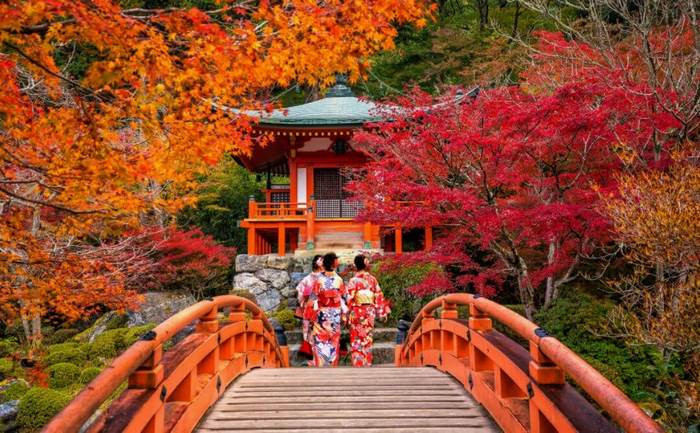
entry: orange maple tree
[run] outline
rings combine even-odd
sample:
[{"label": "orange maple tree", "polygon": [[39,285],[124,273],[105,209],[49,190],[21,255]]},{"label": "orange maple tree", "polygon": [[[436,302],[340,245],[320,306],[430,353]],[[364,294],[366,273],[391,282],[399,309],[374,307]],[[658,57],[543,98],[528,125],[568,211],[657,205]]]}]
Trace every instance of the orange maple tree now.
[{"label": "orange maple tree", "polygon": [[[148,225],[165,225],[171,213],[190,201],[195,177],[225,154],[249,152],[251,119],[220,107],[265,109],[264,98],[274,86],[330,84],[334,72],[345,72],[354,80],[366,71],[371,53],[392,47],[396,23],[422,24],[431,12],[426,0],[281,0],[220,0],[208,9],[171,7],[159,9],[123,8],[114,0],[10,0],[0,4],[0,194],[0,300],[3,322],[22,318],[27,334],[40,338],[40,316],[50,309],[72,318],[80,317],[88,307],[100,303],[112,308],[132,307],[136,294],[124,288],[123,277],[138,268],[106,259],[99,249],[118,241],[125,231]],[[70,73],[70,63],[75,52],[92,53],[82,74]]]}]

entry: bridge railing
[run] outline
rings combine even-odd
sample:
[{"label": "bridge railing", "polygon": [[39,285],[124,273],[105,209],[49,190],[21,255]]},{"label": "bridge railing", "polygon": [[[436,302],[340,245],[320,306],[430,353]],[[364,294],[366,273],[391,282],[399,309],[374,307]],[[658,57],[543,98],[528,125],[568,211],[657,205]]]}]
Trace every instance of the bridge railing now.
[{"label": "bridge railing", "polygon": [[[251,369],[261,367],[289,367],[287,346],[279,346],[274,330],[259,307],[247,299],[231,295],[227,295],[200,302],[174,315],[150,331],[118,357],[43,429],[44,433],[77,433],[90,420],[87,432],[118,432],[159,433],[174,431],[191,432],[210,406],[215,403],[228,386],[235,378]],[[196,323],[194,332],[165,352],[163,345],[179,332],[192,323]],[[96,419],[94,413],[126,382],[126,389]],[[219,313],[229,309],[226,320],[220,320]]]},{"label": "bridge railing", "polygon": [[[399,366],[431,365],[452,375],[481,403],[506,433],[532,433],[619,432],[607,417],[628,433],[660,433],[664,430],[651,419],[630,399],[595,369],[555,338],[547,335],[546,331],[509,309],[485,298],[469,294],[449,294],[433,300],[423,308],[396,349],[395,363]],[[528,342],[529,350],[493,328],[493,318]],[[607,418],[565,380],[567,376],[590,396],[606,414]],[[459,320],[457,305],[469,306],[469,320]],[[440,316],[434,316],[440,310]]]}]

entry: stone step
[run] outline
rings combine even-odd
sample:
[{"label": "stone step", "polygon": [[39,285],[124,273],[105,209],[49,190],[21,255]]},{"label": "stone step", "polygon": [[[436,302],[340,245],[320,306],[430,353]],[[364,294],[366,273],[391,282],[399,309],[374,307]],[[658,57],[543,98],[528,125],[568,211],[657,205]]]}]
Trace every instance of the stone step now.
[{"label": "stone step", "polygon": [[371,254],[383,254],[383,250],[379,249],[365,249],[362,245],[348,248],[344,247],[343,248],[323,249],[320,248],[316,245],[314,250],[308,250],[304,248],[297,249],[294,254],[298,257],[310,257],[316,254],[322,254],[332,250],[334,252],[338,255],[342,264],[351,264],[355,256],[360,253]]},{"label": "stone step", "polygon": [[[375,328],[373,333],[374,341],[377,343],[383,342],[392,343],[396,342],[397,329],[395,328]],[[301,329],[296,329],[294,330],[285,331],[285,335],[287,339],[288,344],[299,344],[302,339],[302,333]],[[344,329],[342,334],[347,335],[349,331],[346,329]]]},{"label": "stone step", "polygon": [[340,243],[320,243],[316,245],[316,251],[333,251],[343,249],[357,249],[361,248],[362,244]]},{"label": "stone step", "polygon": [[[394,364],[395,344],[392,342],[375,342],[372,349],[373,357],[373,365],[390,364]],[[307,365],[307,359],[300,357],[297,353],[301,344],[289,344],[289,353],[290,365],[296,367]],[[340,365],[350,365],[350,356],[348,355],[340,359]]]}]

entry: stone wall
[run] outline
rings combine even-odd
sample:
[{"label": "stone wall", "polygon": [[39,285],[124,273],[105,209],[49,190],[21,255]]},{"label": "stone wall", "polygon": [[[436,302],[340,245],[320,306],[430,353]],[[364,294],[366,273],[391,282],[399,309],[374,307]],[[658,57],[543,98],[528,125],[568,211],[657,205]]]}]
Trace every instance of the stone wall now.
[{"label": "stone wall", "polygon": [[255,297],[258,305],[266,311],[275,311],[285,300],[288,307],[293,308],[297,306],[296,295],[296,286],[311,270],[311,258],[288,255],[283,257],[274,254],[253,256],[245,254],[236,256],[235,265],[235,275],[233,281],[233,290],[246,290]]}]

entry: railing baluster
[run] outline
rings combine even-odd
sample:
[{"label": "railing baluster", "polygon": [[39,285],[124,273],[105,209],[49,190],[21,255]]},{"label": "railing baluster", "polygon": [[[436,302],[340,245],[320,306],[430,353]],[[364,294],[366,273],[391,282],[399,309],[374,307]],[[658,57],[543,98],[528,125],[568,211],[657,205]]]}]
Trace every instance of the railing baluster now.
[{"label": "railing baluster", "polygon": [[487,331],[492,329],[492,322],[491,318],[480,310],[474,305],[470,303],[469,308],[469,318],[468,320],[469,328],[475,331]]},{"label": "railing baluster", "polygon": [[563,370],[557,366],[547,357],[540,350],[539,346],[536,342],[530,341],[529,343],[530,355],[531,359],[529,363],[529,374],[537,384],[561,384],[565,383],[565,376]]},{"label": "railing baluster", "polygon": [[164,369],[161,363],[163,350],[162,349],[162,345],[158,345],[153,351],[146,361],[141,364],[129,377],[128,382],[128,387],[138,389],[154,389],[163,381],[164,375]]},{"label": "railing baluster", "polygon": [[219,328],[219,323],[217,319],[218,311],[217,307],[213,306],[210,312],[200,318],[195,328],[196,332],[201,333],[207,333],[209,334],[217,332]]}]

